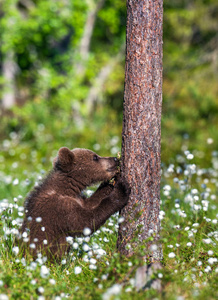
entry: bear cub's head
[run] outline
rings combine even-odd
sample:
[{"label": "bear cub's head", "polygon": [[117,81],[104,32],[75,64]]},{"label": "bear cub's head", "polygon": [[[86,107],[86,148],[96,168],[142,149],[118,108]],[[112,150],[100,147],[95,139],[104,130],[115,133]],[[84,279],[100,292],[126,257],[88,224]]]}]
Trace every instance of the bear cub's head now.
[{"label": "bear cub's head", "polygon": [[83,182],[86,186],[102,181],[107,181],[114,177],[118,171],[119,163],[118,158],[114,157],[102,157],[98,155],[92,151],[87,149],[76,148],[71,150],[66,147],[61,147],[58,153],[58,156],[54,159],[53,164],[55,171],[59,171],[65,173],[69,177],[77,178],[78,181]]}]

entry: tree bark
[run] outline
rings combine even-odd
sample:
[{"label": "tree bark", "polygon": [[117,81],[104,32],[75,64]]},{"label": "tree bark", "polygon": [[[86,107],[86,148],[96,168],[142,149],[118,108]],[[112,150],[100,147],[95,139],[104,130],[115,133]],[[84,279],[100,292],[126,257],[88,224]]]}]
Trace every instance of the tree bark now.
[{"label": "tree bark", "polygon": [[121,172],[124,177],[129,183],[131,187],[131,193],[128,204],[120,213],[124,218],[124,222],[120,224],[118,236],[118,250],[123,254],[129,256],[136,252],[139,248],[144,247],[144,256],[152,262],[162,260],[162,248],[158,243],[159,237],[160,223],[159,218],[160,198],[161,159],[160,154],[162,92],[162,34],[163,12],[163,0],[127,0],[127,26],[125,80],[123,120]]}]

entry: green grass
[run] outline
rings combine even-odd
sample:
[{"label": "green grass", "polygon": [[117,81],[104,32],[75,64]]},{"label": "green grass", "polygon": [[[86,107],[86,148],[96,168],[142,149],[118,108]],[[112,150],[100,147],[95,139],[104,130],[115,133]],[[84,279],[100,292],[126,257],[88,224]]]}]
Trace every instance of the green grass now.
[{"label": "green grass", "polygon": [[49,170],[48,161],[44,161],[40,155],[40,151],[32,151],[28,154],[18,145],[9,142],[6,149],[0,153],[0,246],[0,299],[7,295],[9,299],[87,299],[165,299],[169,300],[196,299],[216,299],[218,295],[217,289],[218,279],[218,253],[217,249],[218,237],[217,223],[218,215],[217,207],[218,203],[217,194],[218,187],[217,172],[217,153],[214,151],[211,165],[204,169],[194,164],[195,156],[191,161],[187,151],[175,160],[174,164],[163,168],[161,194],[161,239],[164,257],[162,262],[163,268],[154,275],[162,281],[162,292],[151,290],[136,292],[134,285],[136,269],[143,264],[142,256],[138,254],[128,259],[119,255],[116,250],[116,245],[118,225],[118,215],[112,216],[103,227],[91,237],[75,239],[70,256],[63,258],[62,264],[51,264],[40,259],[34,261],[29,257],[23,257],[21,252],[17,253],[14,242],[16,231],[23,216],[23,205],[26,194],[44,175],[45,170]]}]

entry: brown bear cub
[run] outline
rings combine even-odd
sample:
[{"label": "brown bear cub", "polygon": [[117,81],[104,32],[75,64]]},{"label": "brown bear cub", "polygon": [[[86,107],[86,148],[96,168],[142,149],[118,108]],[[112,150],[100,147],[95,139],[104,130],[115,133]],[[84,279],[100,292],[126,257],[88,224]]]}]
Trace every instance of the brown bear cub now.
[{"label": "brown bear cub", "polygon": [[[127,203],[130,190],[127,183],[118,175],[118,168],[119,162],[116,157],[101,157],[89,150],[85,149],[73,149],[72,151],[65,147],[59,150],[58,155],[54,160],[53,165],[53,169],[43,182],[30,193],[25,202],[25,217],[21,229],[22,240],[29,245],[30,251],[35,257],[38,252],[45,252],[47,256],[54,259],[58,259],[69,250],[70,246],[65,239],[69,236],[75,237],[83,234],[84,228],[89,228],[93,234],[110,216],[124,207]],[[86,198],[81,193],[86,187],[98,182],[103,182],[90,198]],[[115,184],[113,185],[108,181],[115,176]]]}]

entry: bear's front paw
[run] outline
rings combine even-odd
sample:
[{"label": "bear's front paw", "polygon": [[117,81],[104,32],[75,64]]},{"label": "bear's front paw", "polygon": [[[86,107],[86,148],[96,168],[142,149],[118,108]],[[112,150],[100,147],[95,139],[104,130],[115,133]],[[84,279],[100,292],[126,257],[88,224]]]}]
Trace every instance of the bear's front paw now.
[{"label": "bear's front paw", "polygon": [[128,200],[131,190],[129,185],[127,181],[122,178],[121,178],[116,182],[114,190],[115,196],[116,201],[120,204],[121,208],[127,204]]},{"label": "bear's front paw", "polygon": [[124,196],[122,197],[126,197],[128,198],[131,192],[131,189],[127,181],[123,179],[120,179],[117,183],[115,187],[119,192],[120,193]]}]

